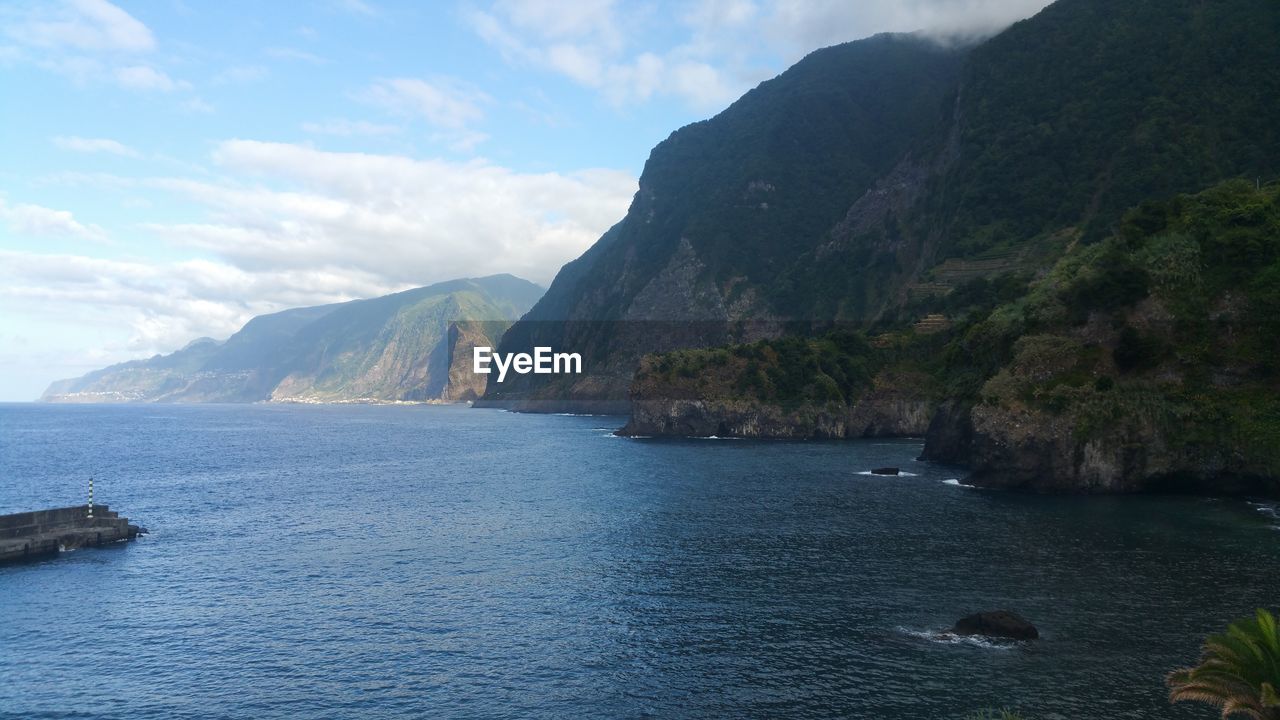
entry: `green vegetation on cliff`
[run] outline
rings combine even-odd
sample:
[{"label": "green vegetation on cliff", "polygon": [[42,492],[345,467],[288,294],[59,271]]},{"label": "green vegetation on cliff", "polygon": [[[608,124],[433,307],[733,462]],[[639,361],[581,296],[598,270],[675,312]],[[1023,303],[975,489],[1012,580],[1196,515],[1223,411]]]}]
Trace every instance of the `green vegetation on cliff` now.
[{"label": "green vegetation on cliff", "polygon": [[957,340],[950,370],[982,367],[991,347],[999,349],[1003,365],[977,392],[975,399],[989,416],[1047,416],[1069,428],[1078,444],[1157,444],[1172,461],[1163,471],[1172,474],[1203,472],[1280,477],[1280,373],[1277,368],[1280,273],[1280,187],[1257,189],[1249,182],[1231,182],[1195,195],[1145,203],[1127,215],[1116,234],[1100,244],[1074,247],[1024,298],[998,309]]},{"label": "green vegetation on cliff", "polygon": [[634,385],[636,402],[662,402],[668,399],[732,399],[782,410],[868,402],[868,389],[890,387],[927,403],[964,408],[954,421],[972,426],[973,444],[944,459],[968,462],[1002,484],[1058,485],[1080,489],[1203,486],[1270,491],[1280,473],[1280,218],[1280,185],[1258,188],[1252,183],[1232,180],[1196,194],[1143,203],[1126,214],[1113,235],[1098,243],[1075,242],[1052,268],[1036,279],[1016,274],[973,281],[922,306],[951,319],[883,327],[867,342],[857,335],[778,339],[735,348],[684,351],[647,358]]},{"label": "green vegetation on cliff", "polygon": [[860,334],[838,331],[818,338],[789,337],[724,348],[677,351],[656,356],[642,365],[637,387],[648,386],[670,398],[735,399],[776,406],[787,412],[806,405],[852,405],[872,384],[874,373],[882,362]]}]

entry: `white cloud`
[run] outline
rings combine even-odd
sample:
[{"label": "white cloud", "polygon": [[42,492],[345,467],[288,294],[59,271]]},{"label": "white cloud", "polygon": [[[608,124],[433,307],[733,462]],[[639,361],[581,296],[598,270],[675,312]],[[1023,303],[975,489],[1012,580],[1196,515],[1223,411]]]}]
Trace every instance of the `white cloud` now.
[{"label": "white cloud", "polygon": [[558,0],[501,0],[495,4],[495,10],[510,21],[517,29],[534,33],[542,38],[551,40],[592,37],[602,46],[614,49],[622,47],[623,37],[614,0],[581,0],[571,3],[565,3]]},{"label": "white cloud", "polygon": [[485,118],[482,105],[491,101],[487,95],[456,80],[441,78],[430,81],[413,78],[393,78],[378,81],[359,95],[361,99],[398,114],[418,117],[437,127],[450,130],[460,130]]},{"label": "white cloud", "polygon": [[219,144],[214,159],[224,173],[270,184],[249,187],[170,179],[150,181],[154,186],[187,196],[209,209],[208,221],[177,224],[155,224],[147,227],[174,242],[212,252],[246,270],[340,266],[383,279],[387,285],[418,284],[462,276],[509,272],[546,283],[563,263],[579,254],[624,214],[637,182],[628,173],[593,169],[571,174],[522,174],[481,161],[414,160],[397,156],[327,152],[297,145],[235,140]]},{"label": "white cloud", "polygon": [[108,239],[107,233],[100,227],[92,224],[86,225],[76,220],[71,212],[30,204],[10,204],[0,195],[0,218],[13,233],[30,237],[59,238],[72,238],[105,243]]},{"label": "white cloud", "polygon": [[95,83],[112,83],[131,90],[168,91],[191,88],[189,83],[175,80],[152,64],[140,62],[138,56],[154,51],[159,43],[146,25],[119,7],[105,0],[60,0],[54,3],[0,7],[0,30],[17,44],[0,50],[0,64],[23,62],[63,76],[80,85]]},{"label": "white cloud", "polygon": [[8,35],[21,43],[37,47],[86,51],[146,52],[155,49],[156,41],[150,30],[142,23],[125,11],[105,0],[67,0],[58,10],[34,12],[24,20],[6,29]]},{"label": "white cloud", "polygon": [[133,65],[115,69],[114,78],[117,84],[124,88],[134,90],[168,92],[180,89],[190,89],[190,84],[180,81],[175,81],[165,73],[147,65]]},{"label": "white cloud", "polygon": [[385,287],[372,278],[359,279],[339,268],[286,272],[249,273],[223,262],[199,259],[157,264],[62,254],[48,254],[0,250],[0,298],[24,303],[33,310],[48,308],[80,308],[80,317],[125,326],[126,341],[108,350],[112,361],[176,350],[198,336],[226,338],[254,316],[284,308],[343,301],[382,292]]},{"label": "white cloud", "polygon": [[[642,37],[628,37],[627,27],[635,34],[646,25],[642,10],[624,9],[608,0],[566,4],[544,0],[507,0],[495,3],[488,11],[472,11],[466,16],[476,33],[513,63],[534,65],[560,74],[581,85],[598,91],[611,103],[618,106],[649,100],[662,94],[679,97],[695,108],[704,109],[730,101],[739,88],[725,81],[719,68],[703,60],[692,45],[682,44],[628,54],[627,47],[642,45]],[[751,11],[709,8],[693,15],[698,18],[734,20],[751,15]]]},{"label": "white cloud", "polygon": [[996,31],[1017,20],[1031,16],[1049,4],[1051,0],[913,0],[909,2],[868,2],[852,3],[835,0],[773,0],[765,25],[768,37],[783,47],[792,59],[814,49],[886,31],[903,32],[921,31],[939,37],[977,37]]},{"label": "white cloud", "polygon": [[625,213],[637,180],[627,173],[598,169],[569,173],[521,173],[482,161],[420,160],[391,155],[328,152],[300,145],[234,140],[219,143],[212,157],[218,173],[207,181],[180,178],[129,178],[98,174],[66,174],[49,180],[87,189],[98,188],[129,196],[175,194],[204,210],[186,221],[143,224],[138,231],[154,234],[193,259],[180,262],[103,259],[0,250],[0,300],[23,304],[23,315],[35,317],[79,307],[130,337],[113,359],[175,350],[198,336],[226,337],[252,316],[285,308],[374,296],[449,279],[509,272],[546,285],[565,262],[579,255]]},{"label": "white cloud", "polygon": [[678,98],[697,111],[718,108],[815,49],[889,31],[906,32],[920,31],[940,37],[974,37],[993,32],[1046,6],[1051,0],[702,0],[686,5],[673,34],[670,22],[654,22],[646,5],[624,5],[606,0],[566,3],[543,0],[499,0],[465,15],[475,33],[512,63],[540,67],[600,93],[611,104],[622,106],[666,96]]},{"label": "white cloud", "polygon": [[138,152],[132,148],[112,139],[98,138],[88,138],[73,136],[57,136],[52,138],[53,145],[61,149],[75,152],[90,153],[105,153],[128,157],[138,157]]},{"label": "white cloud", "polygon": [[697,27],[714,27],[725,28],[745,25],[757,17],[758,9],[755,3],[750,0],[706,0],[692,4],[687,10],[683,20],[688,24]]}]

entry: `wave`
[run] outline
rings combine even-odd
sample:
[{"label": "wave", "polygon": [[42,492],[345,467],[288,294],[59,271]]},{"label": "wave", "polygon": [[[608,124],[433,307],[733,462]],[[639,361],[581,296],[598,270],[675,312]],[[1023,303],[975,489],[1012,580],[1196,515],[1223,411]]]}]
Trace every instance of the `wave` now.
[{"label": "wave", "polygon": [[969,636],[955,634],[948,631],[927,630],[923,631],[898,626],[897,631],[906,635],[938,644],[949,645],[966,645],[986,649],[1007,651],[1018,648],[1025,643],[1019,641],[991,638],[977,635]]},{"label": "wave", "polygon": [[967,484],[962,482],[957,478],[948,478],[943,481],[943,483],[948,485],[967,488],[975,488],[975,485]]},{"label": "wave", "polygon": [[1275,530],[1280,530],[1280,504],[1260,502],[1251,502],[1247,503],[1258,511],[1277,523],[1270,527]]},{"label": "wave", "polygon": [[1280,505],[1269,503],[1251,501],[1248,504],[1254,507],[1257,511],[1277,519],[1280,519]]}]

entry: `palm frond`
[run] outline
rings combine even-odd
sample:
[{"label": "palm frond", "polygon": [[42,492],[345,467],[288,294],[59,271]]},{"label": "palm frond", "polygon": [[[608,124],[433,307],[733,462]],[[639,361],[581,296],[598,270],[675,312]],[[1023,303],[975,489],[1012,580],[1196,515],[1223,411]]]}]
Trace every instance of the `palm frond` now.
[{"label": "palm frond", "polygon": [[1259,609],[1254,617],[1232,623],[1225,633],[1209,637],[1203,645],[1200,665],[1174,671],[1167,678],[1171,702],[1189,701],[1206,703],[1220,708],[1224,719],[1234,716],[1241,716],[1256,720],[1280,720],[1280,644],[1280,628],[1274,615],[1265,609]]}]

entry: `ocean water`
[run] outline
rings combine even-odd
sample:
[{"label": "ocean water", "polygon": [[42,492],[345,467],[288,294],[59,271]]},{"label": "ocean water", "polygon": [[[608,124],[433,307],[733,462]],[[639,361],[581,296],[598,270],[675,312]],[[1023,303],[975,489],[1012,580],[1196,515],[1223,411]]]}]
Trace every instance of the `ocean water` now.
[{"label": "ocean water", "polygon": [[[620,418],[520,415],[459,407],[263,406],[66,406],[0,405],[0,513],[83,502],[85,479],[96,477],[96,497],[152,531],[139,542],[0,569],[0,718],[852,718],[903,719],[959,718],[985,706],[1009,706],[1037,719],[1211,718],[1208,707],[1167,705],[1163,676],[1195,660],[1202,636],[1280,597],[1280,540],[1274,507],[1237,501],[1168,497],[1092,498],[1035,496],[970,489],[956,469],[916,462],[919,441],[789,442],[631,440],[610,436]],[[1012,608],[1039,624],[1042,641],[1009,645],[949,640],[936,634],[965,613]],[[862,474],[881,465],[898,465],[913,474],[892,478]]]}]

